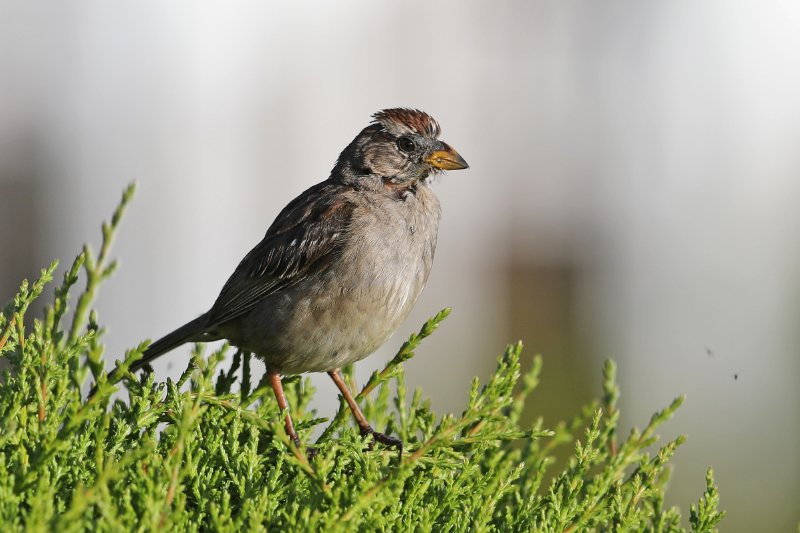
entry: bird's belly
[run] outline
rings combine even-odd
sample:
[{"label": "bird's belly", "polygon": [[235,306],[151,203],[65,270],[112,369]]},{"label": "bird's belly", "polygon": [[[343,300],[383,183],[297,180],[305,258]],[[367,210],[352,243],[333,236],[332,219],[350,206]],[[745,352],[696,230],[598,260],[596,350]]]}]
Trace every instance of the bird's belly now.
[{"label": "bird's belly", "polygon": [[[393,243],[385,245],[355,241],[354,245],[344,250],[340,258],[321,274],[307,278],[293,287],[263,301],[251,312],[241,318],[233,344],[251,351],[264,360],[269,369],[286,374],[332,370],[359,360],[369,355],[387,340],[407,316],[423,289],[432,263],[435,238],[428,242],[408,238],[405,246],[399,249]],[[393,235],[385,235],[388,241],[393,239]]]}]

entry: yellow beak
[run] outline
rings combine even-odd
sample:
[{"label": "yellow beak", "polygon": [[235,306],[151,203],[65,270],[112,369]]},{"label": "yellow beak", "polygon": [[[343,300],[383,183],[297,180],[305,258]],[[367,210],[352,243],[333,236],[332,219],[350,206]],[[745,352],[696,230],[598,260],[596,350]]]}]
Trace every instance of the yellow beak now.
[{"label": "yellow beak", "polygon": [[444,142],[440,142],[440,147],[426,158],[425,161],[437,169],[446,170],[456,170],[469,168],[469,166],[465,160],[451,147]]}]

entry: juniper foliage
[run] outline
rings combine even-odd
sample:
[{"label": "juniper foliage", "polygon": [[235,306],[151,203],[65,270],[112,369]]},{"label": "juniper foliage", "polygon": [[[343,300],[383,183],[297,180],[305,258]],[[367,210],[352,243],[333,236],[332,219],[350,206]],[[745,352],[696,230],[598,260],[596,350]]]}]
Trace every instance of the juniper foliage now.
[{"label": "juniper foliage", "polygon": [[[110,222],[102,225],[102,246],[96,255],[86,245],[66,273],[42,319],[30,319],[25,312],[54,276],[55,261],[31,284],[25,282],[0,317],[0,354],[10,365],[0,381],[0,531],[232,530],[337,531],[682,531],[679,510],[663,506],[669,461],[684,436],[662,443],[654,432],[681,405],[681,397],[653,417],[644,429],[620,438],[614,363],[605,364],[602,399],[587,406],[572,419],[548,431],[539,420],[523,426],[521,414],[538,381],[542,360],[534,357],[529,371],[521,373],[521,344],[510,345],[498,359],[497,370],[483,385],[476,377],[466,395],[466,408],[460,416],[435,414],[420,390],[407,394],[402,365],[450,312],[444,309],[407,340],[384,369],[372,375],[357,397],[372,424],[400,437],[406,445],[405,454],[371,444],[350,421],[344,402],[331,422],[316,418],[309,406],[314,391],[306,379],[287,380],[286,391],[299,434],[307,443],[314,428],[327,423],[314,447],[314,459],[290,442],[283,430],[280,412],[265,383],[252,383],[251,355],[236,351],[230,370],[218,370],[227,347],[206,355],[199,345],[179,380],[159,383],[151,373],[139,380],[126,369],[141,356],[145,343],[127,352],[117,374],[128,390],[127,399],[111,399],[120,384],[107,381],[104,372],[102,330],[91,307],[98,287],[115,269],[108,256],[111,241],[134,188],[129,186]],[[719,497],[709,469],[700,502],[690,510],[691,531],[713,531],[724,514],[718,510]],[[85,281],[69,325],[65,324],[70,294],[82,277]],[[554,460],[555,449],[571,445],[575,450],[566,465]],[[96,395],[86,400],[88,381],[99,383]]]}]

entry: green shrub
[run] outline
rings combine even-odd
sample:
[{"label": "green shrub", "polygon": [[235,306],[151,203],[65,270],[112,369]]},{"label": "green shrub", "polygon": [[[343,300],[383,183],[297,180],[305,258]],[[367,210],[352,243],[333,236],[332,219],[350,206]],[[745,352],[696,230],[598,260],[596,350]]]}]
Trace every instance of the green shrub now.
[{"label": "green shrub", "polygon": [[[124,370],[142,354],[145,343],[127,353],[118,373],[128,389],[128,401],[110,399],[117,386],[104,378],[102,330],[90,308],[98,285],[114,271],[107,252],[132,188],[128,188],[110,223],[103,225],[103,243],[96,257],[87,246],[68,270],[42,320],[28,320],[26,311],[53,276],[55,262],[32,284],[25,283],[0,318],[0,355],[10,363],[0,382],[0,531],[146,530],[419,531],[681,531],[679,510],[663,508],[668,462],[684,436],[662,444],[652,456],[647,450],[659,441],[654,431],[682,404],[680,398],[652,418],[643,431],[634,430],[623,440],[617,434],[618,413],[614,363],[604,365],[603,396],[569,421],[547,431],[540,422],[521,428],[520,419],[526,399],[537,384],[542,359],[533,358],[531,370],[521,375],[521,344],[510,345],[499,358],[497,370],[483,386],[476,378],[466,394],[467,406],[461,416],[435,414],[419,390],[407,397],[402,364],[449,313],[442,310],[407,341],[389,364],[369,379],[358,398],[372,424],[402,438],[407,451],[401,456],[360,436],[343,405],[315,443],[313,460],[289,442],[269,386],[251,383],[251,355],[236,351],[230,371],[217,371],[226,347],[205,357],[200,346],[178,382],[157,383],[151,373],[140,380]],[[324,420],[316,418],[308,406],[314,392],[306,379],[287,380],[286,391],[298,430],[305,443]],[[704,494],[690,513],[689,524],[692,531],[712,531],[724,514],[717,511],[718,495],[709,469]],[[87,281],[67,329],[64,324],[69,294],[83,272]],[[567,464],[554,460],[554,449],[571,444],[575,450]],[[98,393],[88,400],[81,390],[97,379]]]}]

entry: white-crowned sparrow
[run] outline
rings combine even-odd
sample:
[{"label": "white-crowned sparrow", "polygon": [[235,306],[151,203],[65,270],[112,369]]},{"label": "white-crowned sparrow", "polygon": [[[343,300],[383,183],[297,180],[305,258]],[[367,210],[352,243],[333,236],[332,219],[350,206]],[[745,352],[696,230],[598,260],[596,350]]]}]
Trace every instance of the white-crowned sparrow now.
[{"label": "white-crowned sparrow", "polygon": [[[377,112],[372,120],[341,153],[328,179],[303,192],[283,209],[260,242],[241,261],[209,311],[151,344],[131,370],[136,370],[183,343],[226,339],[240,349],[250,351],[263,360],[280,407],[287,409],[280,375],[324,371],[330,375],[347,401],[363,434],[371,433],[377,441],[402,447],[401,441],[373,431],[341,378],[339,368],[370,355],[391,335],[409,313],[425,285],[433,262],[441,207],[429,184],[430,177],[439,171],[468,168],[467,162],[453,149],[438,139],[440,127],[432,117],[418,110],[398,108]],[[300,443],[288,413],[285,420],[286,431],[295,443]]]}]

